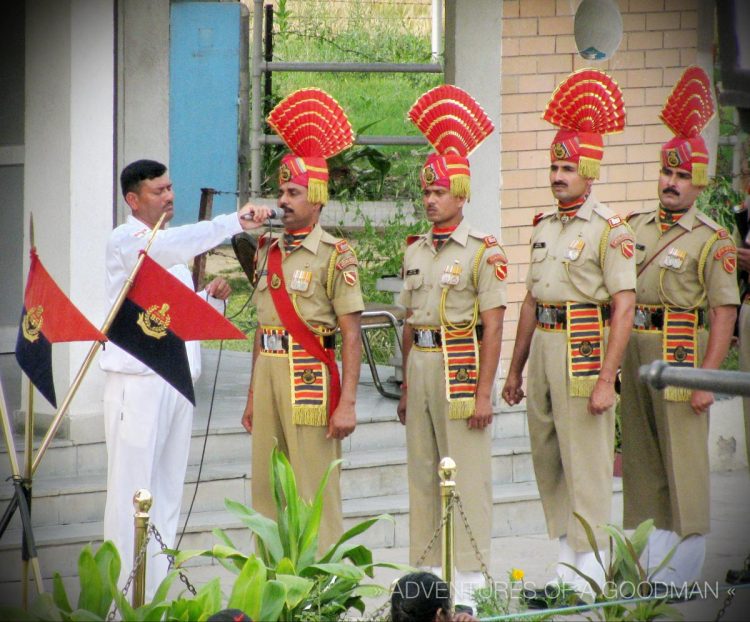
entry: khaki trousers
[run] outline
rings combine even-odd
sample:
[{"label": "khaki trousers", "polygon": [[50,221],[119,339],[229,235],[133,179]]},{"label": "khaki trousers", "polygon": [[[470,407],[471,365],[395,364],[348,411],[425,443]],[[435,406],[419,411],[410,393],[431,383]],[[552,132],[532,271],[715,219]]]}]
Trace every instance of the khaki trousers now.
[{"label": "khaki trousers", "polygon": [[[695,415],[688,402],[673,402],[664,400],[662,391],[653,390],[638,379],[638,368],[662,357],[662,332],[643,333],[633,331],[622,366],[622,396],[624,527],[630,530],[648,518],[653,518],[656,528],[675,532],[681,536],[708,533],[710,526],[709,506],[710,502],[709,479],[708,435],[709,415]],[[706,331],[699,331],[699,361],[703,359],[707,337]]]},{"label": "khaki trousers", "polygon": [[[445,457],[453,458],[457,466],[455,480],[470,526],[484,560],[489,566],[492,516],[491,424],[483,430],[469,429],[466,420],[452,420],[448,418],[448,402],[445,392],[443,357],[442,352],[424,352],[412,347],[407,362],[408,385],[406,427],[410,512],[410,564],[416,565],[441,521],[440,479],[438,469],[440,460]],[[459,513],[455,513],[455,567],[462,572],[477,571],[481,569]],[[440,537],[420,566],[439,566],[441,562]]]},{"label": "khaki trousers", "polygon": [[598,416],[589,414],[587,408],[588,398],[570,396],[567,368],[567,339],[565,331],[547,331],[536,328],[532,340],[529,361],[527,406],[529,430],[534,468],[547,524],[548,534],[551,539],[567,536],[567,543],[575,552],[590,552],[591,548],[584,529],[573,513],[579,513],[594,529],[599,549],[604,548],[605,536],[599,527],[610,522],[614,455],[614,408]]},{"label": "khaki trousers", "polygon": [[[265,516],[276,519],[276,509],[270,477],[270,458],[275,444],[288,457],[295,474],[298,490],[301,496],[309,502],[313,499],[324,473],[332,461],[341,457],[341,441],[326,438],[327,426],[299,426],[292,422],[292,410],[290,394],[290,375],[287,357],[260,354],[254,372],[252,455],[252,507]],[[319,535],[319,551],[326,551],[343,533],[342,508],[340,490],[340,466],[331,473],[324,495],[324,504]]]},{"label": "khaki trousers", "polygon": [[[739,365],[740,371],[746,372],[750,372],[750,302],[745,302],[740,306],[739,313]],[[745,438],[748,463],[750,464],[750,397],[743,397],[743,405],[745,428]]]}]

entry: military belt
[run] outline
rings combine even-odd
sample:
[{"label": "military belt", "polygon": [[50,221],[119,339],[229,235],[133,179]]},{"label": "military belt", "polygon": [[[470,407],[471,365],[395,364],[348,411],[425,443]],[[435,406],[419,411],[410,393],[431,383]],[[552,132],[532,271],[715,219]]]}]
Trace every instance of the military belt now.
[{"label": "military belt", "polygon": [[[289,348],[289,334],[283,329],[265,327],[261,327],[261,351],[269,353],[273,353],[288,352]],[[318,336],[324,348],[331,349],[335,347],[335,335]]]},{"label": "military belt", "polygon": [[[664,322],[664,307],[661,305],[636,305],[635,310],[633,324],[633,329],[644,331],[654,331],[659,332],[663,330]],[[704,309],[693,310],[697,315],[697,328],[705,328],[706,324],[706,314]],[[670,308],[675,311],[682,311],[689,314],[692,311],[673,308]]]},{"label": "military belt", "polygon": [[[559,304],[537,303],[536,308],[536,314],[537,326],[549,330],[567,330],[567,306],[564,304]],[[601,305],[602,324],[608,327],[610,318],[610,305]]]},{"label": "military belt", "polygon": [[[442,338],[440,328],[424,327],[416,327],[414,330],[414,345],[423,349],[440,349],[442,346]],[[483,333],[482,325],[477,325],[475,328],[477,339],[481,340]]]}]

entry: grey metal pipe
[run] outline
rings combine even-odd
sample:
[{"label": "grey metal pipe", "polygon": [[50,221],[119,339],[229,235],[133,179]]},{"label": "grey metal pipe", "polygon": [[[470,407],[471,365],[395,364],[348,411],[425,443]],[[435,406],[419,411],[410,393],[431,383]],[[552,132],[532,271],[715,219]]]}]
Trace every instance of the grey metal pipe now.
[{"label": "grey metal pipe", "polygon": [[[427,144],[426,138],[419,136],[388,136],[366,135],[364,136],[357,136],[355,139],[355,144],[368,145],[414,145],[418,146]],[[272,145],[284,144],[284,142],[278,135],[261,135],[260,140],[260,144],[274,144]]]},{"label": "grey metal pipe", "polygon": [[269,62],[261,61],[261,70],[266,71],[287,71],[310,72],[347,72],[370,73],[443,73],[443,67],[439,64],[390,63],[367,63],[345,62],[320,63],[312,62],[283,62],[275,61]]},{"label": "grey metal pipe", "polygon": [[746,396],[750,396],[750,373],[718,370],[692,369],[676,368],[661,360],[640,367],[639,376],[641,380],[656,389],[662,389],[669,385],[722,393]]},{"label": "grey metal pipe", "polygon": [[253,30],[252,53],[251,96],[250,168],[250,191],[251,197],[259,197],[261,190],[261,167],[262,163],[261,142],[261,124],[262,116],[261,93],[261,78],[263,70],[262,43],[263,11],[263,0],[253,0]]}]

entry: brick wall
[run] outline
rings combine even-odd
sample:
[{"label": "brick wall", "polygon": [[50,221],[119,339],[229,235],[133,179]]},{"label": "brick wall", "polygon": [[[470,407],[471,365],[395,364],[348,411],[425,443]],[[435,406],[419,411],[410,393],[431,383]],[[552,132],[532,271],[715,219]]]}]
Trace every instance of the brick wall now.
[{"label": "brick wall", "polygon": [[625,132],[604,137],[605,151],[600,180],[595,183],[596,196],[622,215],[656,198],[659,146],[672,135],[657,118],[662,106],[684,68],[696,62],[697,32],[697,0],[619,0],[618,4],[623,18],[623,39],[615,55],[607,63],[586,61],[577,54],[573,33],[574,16],[579,0],[504,0],[502,32],[502,190],[501,195],[502,235],[512,268],[509,272],[509,305],[506,315],[502,356],[506,371],[512,352],[520,303],[526,294],[525,283],[529,255],[528,246],[533,215],[554,206],[548,180],[549,146],[556,130],[541,118],[553,90],[570,72],[588,66],[608,72],[622,88],[627,115]]}]

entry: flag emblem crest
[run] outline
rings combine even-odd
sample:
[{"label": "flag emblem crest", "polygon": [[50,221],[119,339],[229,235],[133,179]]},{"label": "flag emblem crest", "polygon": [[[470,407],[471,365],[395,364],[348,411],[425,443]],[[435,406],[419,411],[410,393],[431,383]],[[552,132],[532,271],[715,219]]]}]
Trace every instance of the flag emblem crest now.
[{"label": "flag emblem crest", "polygon": [[32,307],[24,316],[22,320],[22,332],[25,339],[32,343],[38,340],[43,322],[43,305],[37,305],[39,306]]},{"label": "flag emblem crest", "polygon": [[171,322],[171,318],[169,314],[169,304],[163,303],[160,308],[159,305],[152,305],[144,312],[139,313],[137,323],[145,334],[156,339],[160,339],[167,335],[168,328]]}]

